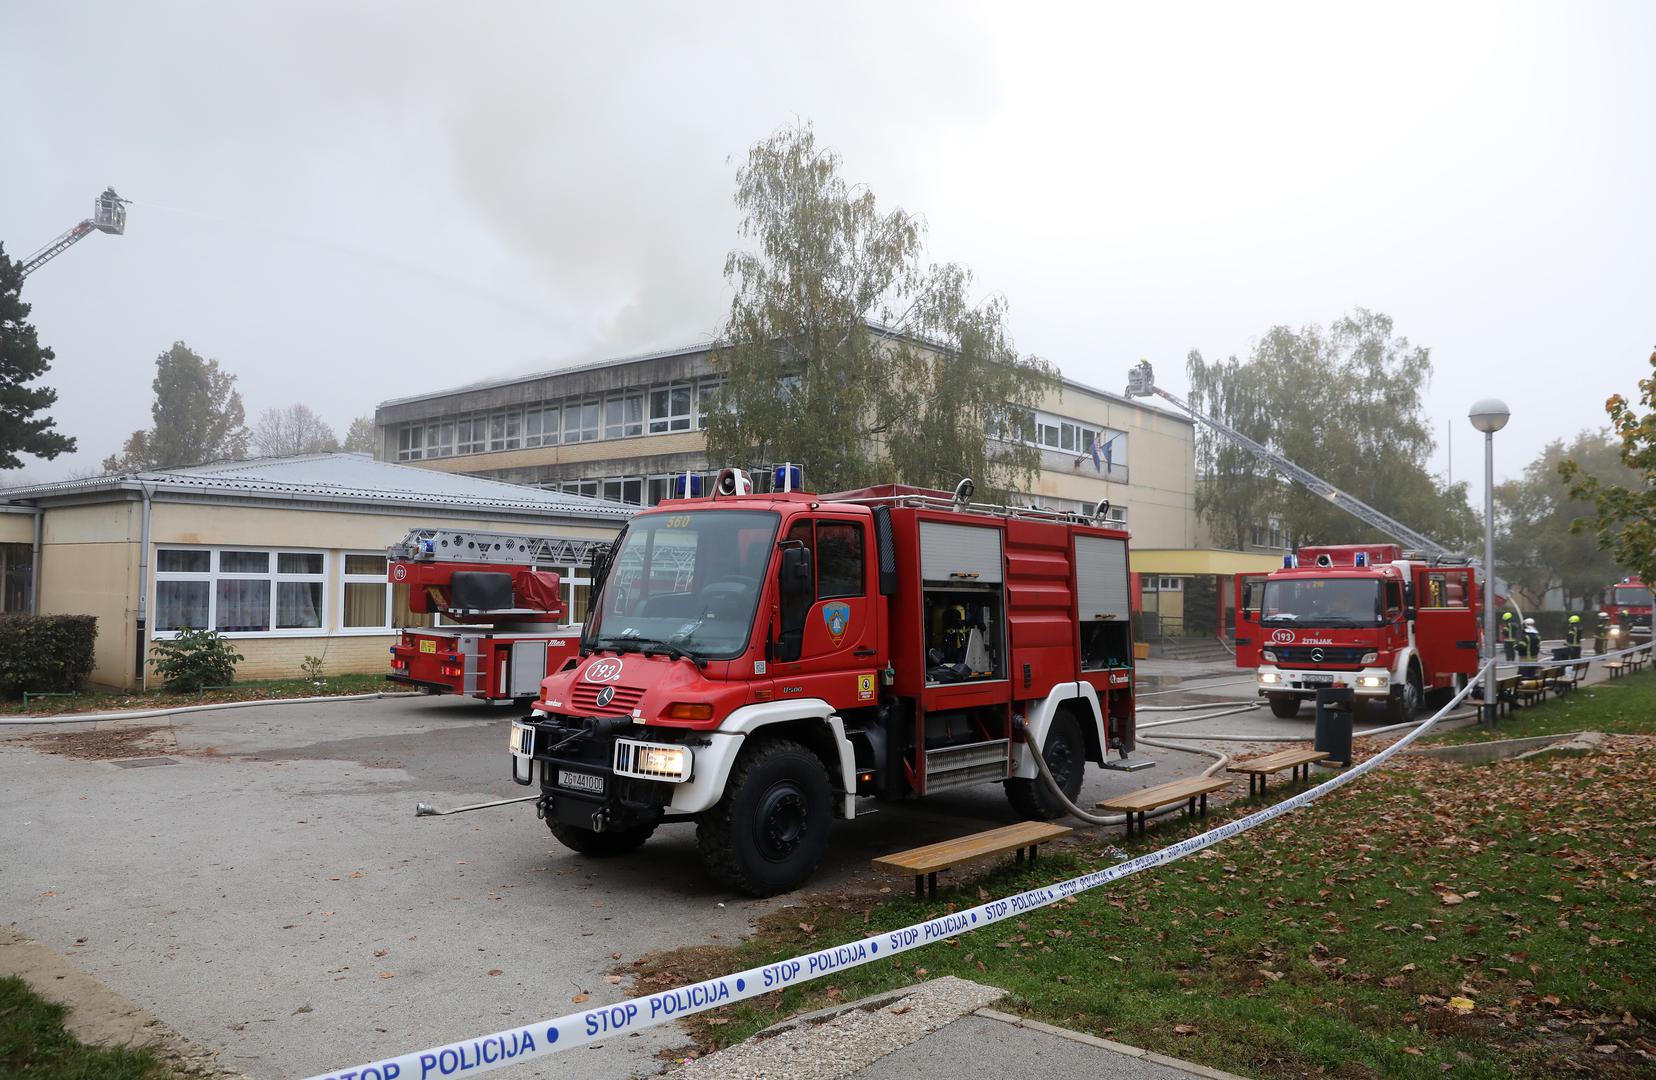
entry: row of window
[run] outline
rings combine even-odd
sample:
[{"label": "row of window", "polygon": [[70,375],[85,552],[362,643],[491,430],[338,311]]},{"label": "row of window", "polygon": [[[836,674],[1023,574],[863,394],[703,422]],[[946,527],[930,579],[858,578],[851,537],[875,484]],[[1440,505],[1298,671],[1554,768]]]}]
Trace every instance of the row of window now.
[{"label": "row of window", "polygon": [[722,378],[715,377],[616,392],[603,396],[573,397],[530,405],[472,413],[455,418],[400,425],[397,434],[397,461],[422,460],[488,452],[689,431],[701,426],[722,385]]},{"label": "row of window", "polygon": [[1265,547],[1277,549],[1289,549],[1293,547],[1292,534],[1286,530],[1278,519],[1270,518],[1267,523],[1254,525],[1252,533],[1252,544],[1256,547]]},{"label": "row of window", "polygon": [[[212,629],[228,635],[309,635],[335,625],[342,632],[376,633],[431,623],[430,617],[410,611],[407,585],[390,585],[386,554],[342,552],[337,594],[338,620],[329,620],[328,573],[329,552],[228,548],[160,548],[156,549],[154,605],[150,625],[156,637],[187,629]],[[584,570],[557,568],[562,578],[565,601],[574,620],[588,581]]]},{"label": "row of window", "polygon": [[1125,479],[1127,442],[1126,433],[1037,410],[1006,409],[990,415],[985,424],[986,435],[1005,441],[1022,441],[1045,450],[1095,458],[1096,472]]}]

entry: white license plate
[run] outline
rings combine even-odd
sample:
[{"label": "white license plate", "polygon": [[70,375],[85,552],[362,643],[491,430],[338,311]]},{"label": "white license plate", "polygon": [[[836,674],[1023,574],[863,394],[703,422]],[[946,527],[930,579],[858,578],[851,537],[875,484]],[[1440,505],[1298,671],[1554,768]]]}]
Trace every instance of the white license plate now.
[{"label": "white license plate", "polygon": [[520,725],[513,725],[510,736],[509,746],[511,754],[528,756],[532,753],[534,729]]},{"label": "white license plate", "polygon": [[599,775],[571,771],[560,769],[557,772],[557,782],[558,786],[588,793],[602,795],[604,791],[604,777]]},{"label": "white license plate", "polygon": [[1309,686],[1332,686],[1334,679],[1332,675],[1324,675],[1313,674],[1301,676],[1299,681],[1303,684]]}]

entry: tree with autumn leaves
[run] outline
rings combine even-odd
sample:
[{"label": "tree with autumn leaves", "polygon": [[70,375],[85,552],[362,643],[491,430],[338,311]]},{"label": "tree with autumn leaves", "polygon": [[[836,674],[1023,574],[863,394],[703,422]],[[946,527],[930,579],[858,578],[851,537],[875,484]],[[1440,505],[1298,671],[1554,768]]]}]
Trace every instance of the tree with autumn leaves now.
[{"label": "tree with autumn leaves", "polygon": [[1612,552],[1618,562],[1634,569],[1647,584],[1656,580],[1656,351],[1650,357],[1651,376],[1639,380],[1640,403],[1647,411],[1642,414],[1620,393],[1612,394],[1606,403],[1613,438],[1618,439],[1621,462],[1636,475],[1634,484],[1624,487],[1589,476],[1573,458],[1560,463],[1559,471],[1574,498],[1594,505],[1596,515],[1577,519],[1571,528],[1577,532],[1592,531],[1601,547]]}]

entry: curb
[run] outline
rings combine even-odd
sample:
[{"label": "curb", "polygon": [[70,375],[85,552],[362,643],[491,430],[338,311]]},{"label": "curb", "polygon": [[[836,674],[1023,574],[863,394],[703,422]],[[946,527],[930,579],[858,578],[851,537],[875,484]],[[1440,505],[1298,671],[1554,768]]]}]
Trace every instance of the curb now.
[{"label": "curb", "polygon": [[1084,1033],[984,1007],[975,1011],[974,1015],[1062,1038],[1085,1045],[1186,1072],[1210,1080],[1248,1080],[1239,1075]]},{"label": "curb", "polygon": [[65,714],[55,714],[24,719],[11,717],[0,718],[0,726],[28,726],[77,723],[91,723],[129,719],[143,719],[225,709],[259,706],[309,704],[345,701],[359,701],[423,696],[417,692],[391,691],[345,695],[327,695],[297,698],[268,698],[120,712]]}]

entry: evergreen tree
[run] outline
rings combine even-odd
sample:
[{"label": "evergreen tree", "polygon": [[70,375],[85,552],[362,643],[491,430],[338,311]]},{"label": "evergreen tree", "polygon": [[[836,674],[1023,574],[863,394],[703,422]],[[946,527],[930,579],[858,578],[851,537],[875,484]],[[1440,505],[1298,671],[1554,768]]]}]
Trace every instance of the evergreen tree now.
[{"label": "evergreen tree", "polygon": [[8,257],[0,243],[0,469],[16,469],[23,466],[20,453],[49,460],[76,449],[76,440],[55,430],[55,421],[45,413],[57,402],[56,391],[50,387],[29,385],[49,371],[55,353],[39,343],[35,327],[26,320],[32,307],[19,299],[23,278],[21,265]]}]

